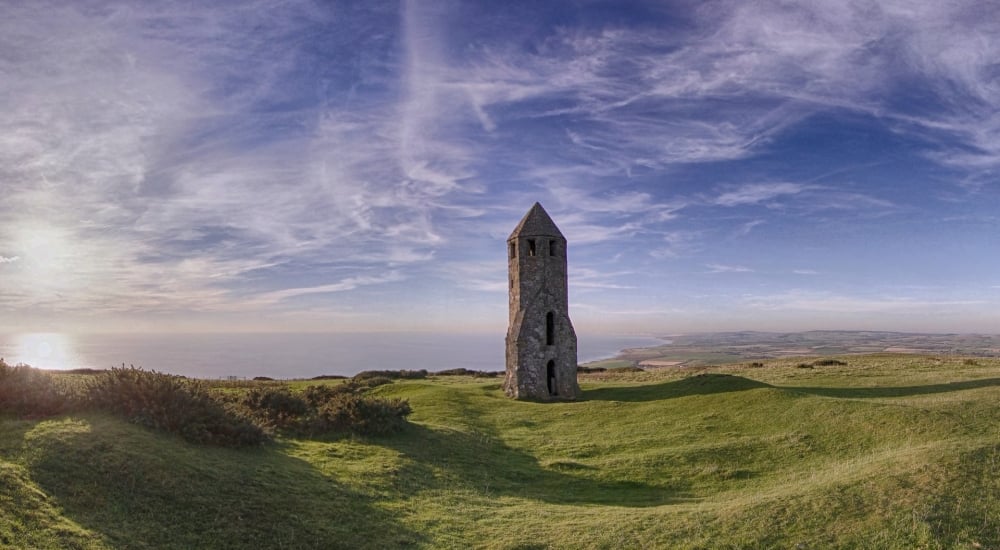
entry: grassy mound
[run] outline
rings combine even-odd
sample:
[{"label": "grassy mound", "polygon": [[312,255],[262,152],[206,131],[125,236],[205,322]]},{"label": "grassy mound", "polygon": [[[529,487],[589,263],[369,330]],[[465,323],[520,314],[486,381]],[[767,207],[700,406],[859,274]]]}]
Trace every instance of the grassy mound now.
[{"label": "grassy mound", "polygon": [[[769,362],[762,367],[741,366],[580,375],[585,398],[573,403],[520,403],[503,397],[498,380],[458,376],[402,380],[368,389],[379,397],[406,399],[412,406],[411,422],[393,437],[350,437],[326,441],[285,436],[274,445],[240,450],[199,446],[97,413],[0,421],[0,547],[29,548],[375,548],[398,547],[457,548],[1000,548],[1000,361],[881,355],[850,358],[849,364],[800,369],[801,358]],[[313,381],[289,385],[293,394]]]}]

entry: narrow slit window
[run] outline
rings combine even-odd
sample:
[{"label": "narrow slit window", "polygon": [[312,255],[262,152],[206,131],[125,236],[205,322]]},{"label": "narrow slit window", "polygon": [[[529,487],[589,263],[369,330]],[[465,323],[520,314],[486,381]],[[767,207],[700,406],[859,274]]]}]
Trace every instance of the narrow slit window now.
[{"label": "narrow slit window", "polygon": [[557,256],[557,241],[555,240],[550,240],[549,243],[549,255],[552,256]]},{"label": "narrow slit window", "polygon": [[546,366],[546,370],[547,388],[551,396],[558,396],[558,386],[557,382],[555,364],[554,360],[550,360]]},{"label": "narrow slit window", "polygon": [[531,256],[535,256],[536,254],[536,242],[534,239],[530,239],[526,242],[528,242],[528,255]]},{"label": "narrow slit window", "polygon": [[554,321],[554,312],[548,312],[546,316],[546,345],[554,345],[554,334],[555,330]]},{"label": "narrow slit window", "polygon": [[516,257],[516,243],[512,242],[509,245],[509,253],[510,259],[515,259]]}]

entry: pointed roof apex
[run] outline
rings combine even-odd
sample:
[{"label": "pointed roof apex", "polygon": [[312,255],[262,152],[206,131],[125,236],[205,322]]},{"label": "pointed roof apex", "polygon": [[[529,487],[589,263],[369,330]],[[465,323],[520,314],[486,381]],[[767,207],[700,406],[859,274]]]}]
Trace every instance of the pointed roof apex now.
[{"label": "pointed roof apex", "polygon": [[508,239],[509,240],[521,236],[547,236],[564,238],[562,234],[551,218],[541,205],[537,201],[529,210],[521,220]]}]

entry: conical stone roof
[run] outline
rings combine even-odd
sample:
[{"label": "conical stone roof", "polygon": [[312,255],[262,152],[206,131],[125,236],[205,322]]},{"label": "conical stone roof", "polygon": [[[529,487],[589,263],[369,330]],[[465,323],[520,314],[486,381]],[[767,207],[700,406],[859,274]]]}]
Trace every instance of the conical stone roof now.
[{"label": "conical stone roof", "polygon": [[514,239],[518,237],[531,236],[555,237],[564,238],[562,234],[551,218],[540,204],[537,201],[525,215],[513,231],[508,240]]}]

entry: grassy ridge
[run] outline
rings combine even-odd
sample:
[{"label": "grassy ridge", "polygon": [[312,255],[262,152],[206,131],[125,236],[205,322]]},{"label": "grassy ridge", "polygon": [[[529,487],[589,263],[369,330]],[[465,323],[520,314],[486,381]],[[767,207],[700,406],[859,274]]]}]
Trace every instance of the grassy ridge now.
[{"label": "grassy ridge", "polygon": [[594,547],[1000,548],[1000,361],[878,355],[846,358],[849,365],[797,368],[801,360],[770,361],[764,369],[738,366],[628,374],[606,373],[583,376],[584,401],[558,404],[515,402],[502,397],[498,381],[456,377],[396,382],[374,390],[382,396],[409,399],[413,426],[387,438],[286,439],[262,449],[234,450],[201,447],[99,415],[2,421],[0,434],[0,547],[63,548],[303,548],[468,547],[509,548]]}]

